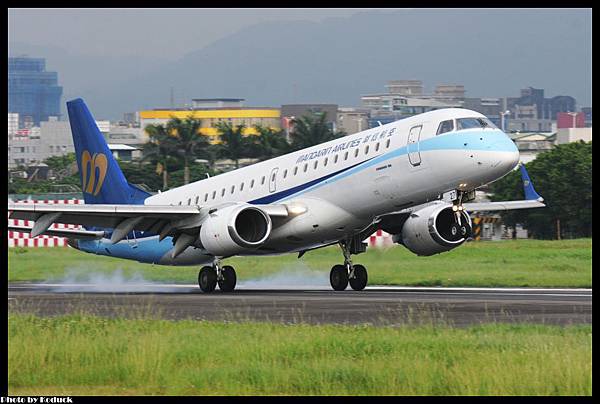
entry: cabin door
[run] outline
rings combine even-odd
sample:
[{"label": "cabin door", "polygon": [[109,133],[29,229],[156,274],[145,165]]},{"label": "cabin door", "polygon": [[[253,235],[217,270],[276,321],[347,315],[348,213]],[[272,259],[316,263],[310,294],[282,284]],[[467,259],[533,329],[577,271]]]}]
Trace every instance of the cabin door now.
[{"label": "cabin door", "polygon": [[418,125],[411,128],[409,134],[407,144],[407,149],[409,161],[413,166],[417,166],[421,164],[421,159],[419,147],[420,134],[422,129],[422,125]]}]

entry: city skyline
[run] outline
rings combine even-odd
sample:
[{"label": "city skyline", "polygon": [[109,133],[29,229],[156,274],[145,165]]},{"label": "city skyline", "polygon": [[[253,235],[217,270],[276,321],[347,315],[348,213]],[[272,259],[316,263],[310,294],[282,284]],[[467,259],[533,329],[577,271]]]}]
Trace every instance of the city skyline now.
[{"label": "city skyline", "polygon": [[[568,95],[575,97],[580,108],[591,105],[591,43],[588,37],[591,27],[589,10],[464,10],[460,13],[450,10],[296,10],[131,10],[83,10],[68,31],[59,21],[67,17],[72,19],[79,10],[30,10],[12,9],[9,13],[10,55],[28,52],[29,56],[46,57],[48,70],[58,71],[60,85],[64,88],[63,101],[81,96],[92,105],[102,119],[117,119],[125,112],[169,105],[172,92],[177,105],[197,97],[239,97],[247,99],[249,105],[274,106],[288,103],[333,102],[343,106],[359,106],[361,95],[381,91],[388,80],[403,79],[422,79],[429,93],[436,84],[464,84],[468,97],[511,97],[524,87],[545,88],[547,96]],[[509,28],[495,53],[492,49],[497,40],[475,18],[472,29],[481,29],[481,38],[461,48],[452,43],[473,35],[455,27],[447,40],[442,37],[438,28],[435,32],[416,31],[421,39],[413,44],[406,40],[406,28],[390,29],[390,22],[428,19],[433,22],[449,17],[460,20],[462,14],[485,16],[492,29],[506,26],[502,20],[528,21],[527,28]],[[188,41],[174,41],[178,46],[163,46],[161,41],[172,40],[170,29],[151,41],[155,48],[153,53],[137,45],[148,35],[134,28],[143,21],[176,20],[178,13],[199,20],[197,32],[204,40],[193,50],[194,36]],[[433,58],[418,50],[428,45],[447,61],[440,68],[430,67]],[[231,21],[211,36],[201,34],[212,25],[201,25],[208,15],[214,21]],[[378,52],[368,34],[379,33],[382,45],[397,44],[398,51]],[[518,43],[508,46],[512,34],[524,36],[530,40],[532,49]],[[514,72],[506,72],[507,61],[496,52],[503,52],[515,60]],[[128,18],[130,35],[123,34],[123,27],[115,33],[111,28]],[[90,50],[85,54],[73,46],[75,42],[85,44]],[[104,25],[95,37],[88,35],[99,23]],[[305,58],[313,52],[318,61],[306,64]],[[85,41],[65,41],[66,33]],[[349,53],[354,45],[363,51],[356,56]],[[406,60],[411,53],[419,56],[424,61]],[[569,48],[574,60],[560,56]],[[287,43],[294,51],[283,59]],[[337,60],[342,64],[334,75],[332,66]],[[541,25],[542,21],[552,24],[555,32]],[[32,22],[24,34],[24,23],[29,17]],[[380,23],[388,24],[375,31],[368,31]],[[256,41],[262,41],[263,46],[253,47]],[[399,41],[388,37],[397,33]],[[380,67],[374,56],[383,60]],[[121,37],[121,47],[114,41]]]}]

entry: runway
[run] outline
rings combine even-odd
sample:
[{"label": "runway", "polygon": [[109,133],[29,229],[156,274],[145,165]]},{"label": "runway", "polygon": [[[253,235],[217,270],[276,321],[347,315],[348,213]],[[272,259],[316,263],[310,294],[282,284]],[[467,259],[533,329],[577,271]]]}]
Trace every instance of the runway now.
[{"label": "runway", "polygon": [[109,292],[102,288],[95,288],[85,284],[56,284],[10,283],[8,288],[9,312],[28,312],[46,316],[74,313],[87,313],[105,316],[146,317],[177,319],[241,321],[269,321],[281,323],[402,325],[411,324],[425,324],[463,326],[495,322],[521,322],[566,325],[573,324],[592,324],[592,289],[492,288],[393,287],[371,286],[360,292],[350,290],[335,292],[325,287],[294,289],[258,289],[241,285],[234,293],[202,294],[195,285],[174,285],[160,284],[136,285],[137,289],[122,290]]}]

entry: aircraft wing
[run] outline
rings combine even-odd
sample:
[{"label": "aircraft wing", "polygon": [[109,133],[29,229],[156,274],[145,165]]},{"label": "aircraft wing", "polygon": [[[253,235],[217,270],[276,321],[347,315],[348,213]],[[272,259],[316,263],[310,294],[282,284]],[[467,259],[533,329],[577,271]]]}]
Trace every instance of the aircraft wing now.
[{"label": "aircraft wing", "polygon": [[[68,204],[60,205],[36,204],[13,203],[8,205],[10,219],[28,220],[36,222],[32,228],[20,227],[12,230],[29,232],[33,238],[41,234],[50,235],[56,235],[57,229],[48,229],[54,223],[82,225],[89,228],[113,229],[110,233],[111,242],[115,243],[121,240],[132,231],[146,231],[159,234],[162,239],[167,236],[174,236],[183,232],[196,232],[209,213],[230,204],[214,207],[146,205],[105,204],[73,205]],[[287,208],[283,205],[256,205],[265,211],[271,217],[284,217],[288,215]],[[94,231],[74,231],[60,236],[72,238],[94,238],[102,235]]]},{"label": "aircraft wing", "polygon": [[522,180],[525,196],[525,200],[511,201],[486,202],[478,203],[464,203],[463,206],[468,212],[473,211],[494,211],[519,209],[538,208],[547,206],[543,202],[544,200],[535,190],[524,165],[522,163],[520,166]]},{"label": "aircraft wing", "polygon": [[504,210],[525,209],[534,208],[545,207],[546,205],[540,201],[536,200],[521,200],[519,201],[488,202],[478,203],[464,203],[463,206],[468,212],[479,211],[497,211]]},{"label": "aircraft wing", "polygon": [[[63,237],[72,239],[87,240],[94,240],[102,238],[106,233],[103,231],[92,231],[73,229],[47,229],[43,234],[48,236],[57,237]],[[11,231],[23,233],[31,233],[33,227],[21,226],[8,226],[8,230]]]}]

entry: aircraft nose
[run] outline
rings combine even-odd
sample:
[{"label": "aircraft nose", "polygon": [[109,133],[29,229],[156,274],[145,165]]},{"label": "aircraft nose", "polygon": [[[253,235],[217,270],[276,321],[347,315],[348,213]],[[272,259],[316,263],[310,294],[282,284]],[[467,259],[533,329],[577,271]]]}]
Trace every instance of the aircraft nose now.
[{"label": "aircraft nose", "polygon": [[491,164],[503,175],[512,170],[519,162],[520,157],[518,149],[513,141],[507,136],[505,135],[490,146],[490,150],[495,152],[495,164]]}]

